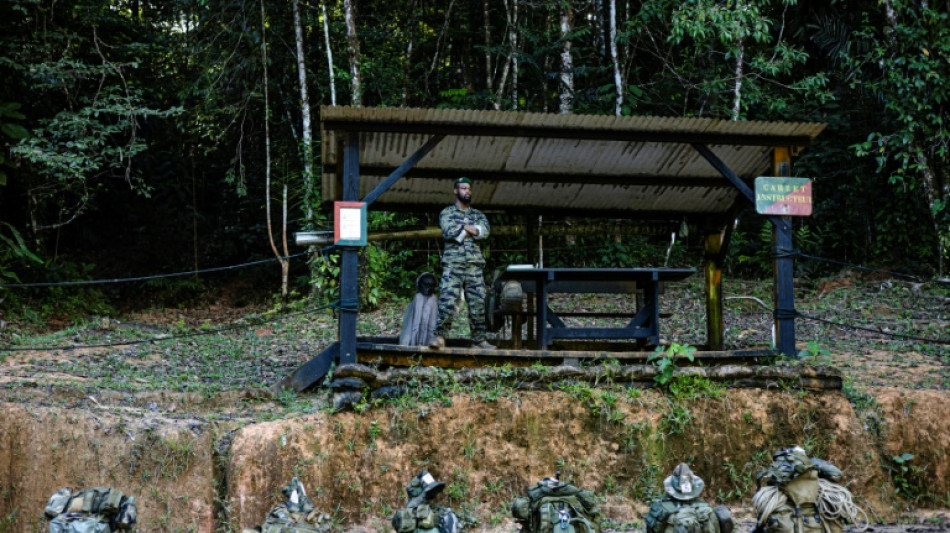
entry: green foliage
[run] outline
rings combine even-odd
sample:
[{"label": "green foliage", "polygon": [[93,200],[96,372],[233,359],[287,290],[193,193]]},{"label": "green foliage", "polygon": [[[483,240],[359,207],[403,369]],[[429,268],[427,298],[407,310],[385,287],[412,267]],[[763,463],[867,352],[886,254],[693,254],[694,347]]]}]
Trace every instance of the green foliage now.
[{"label": "green foliage", "polygon": [[648,362],[654,365],[657,369],[657,374],[654,378],[654,381],[661,385],[666,385],[670,383],[677,365],[676,358],[685,358],[691,362],[694,360],[695,347],[688,345],[682,345],[675,343],[671,343],[669,347],[658,346],[655,350],[648,358]]},{"label": "green foliage", "polygon": [[[371,311],[377,308],[390,294],[385,285],[391,279],[392,263],[392,257],[384,250],[374,244],[369,244],[361,250],[359,262],[359,303],[361,311]],[[314,264],[312,270],[315,276],[313,281],[317,294],[323,301],[331,303],[339,300],[340,290],[341,256],[336,253],[313,257]]]},{"label": "green foliage", "polygon": [[722,396],[725,390],[723,386],[713,382],[708,378],[695,374],[686,374],[673,377],[667,384],[668,389],[675,399],[693,399],[704,396],[715,398]]},{"label": "green foliage", "polygon": [[[729,272],[734,275],[756,279],[760,279],[773,275],[775,258],[773,254],[773,224],[764,218],[750,214],[741,220],[741,228],[734,231],[725,265]],[[793,246],[803,252],[812,254],[817,246],[819,237],[811,227],[804,223],[800,223],[793,233]],[[807,276],[825,266],[796,259],[795,266],[797,270],[796,274]]]},{"label": "green foliage", "polygon": [[817,359],[820,358],[828,358],[831,354],[830,350],[822,346],[815,341],[809,341],[804,350],[799,351],[798,356],[800,358],[804,358],[813,357]]},{"label": "green foliage", "polygon": [[[737,119],[748,117],[753,111],[767,115],[783,115],[796,102],[806,100],[824,102],[831,98],[824,73],[812,73],[802,69],[808,57],[803,47],[792,41],[782,27],[787,9],[795,1],[697,0],[682,2],[659,0],[644,4],[639,13],[627,24],[631,29],[664,35],[666,47],[655,42],[656,53],[673,58],[675,76],[663,72],[652,82],[651,99],[657,103],[664,102],[672,109],[688,109],[687,114],[691,116],[709,115]],[[741,74],[741,79],[736,78],[737,69]]]},{"label": "green foliage", "polygon": [[[51,319],[77,321],[92,315],[109,316],[115,313],[104,293],[95,286],[81,286],[53,286],[27,290],[5,291],[0,301],[8,320],[20,322],[25,326],[42,326]],[[31,271],[31,275],[50,283],[91,279],[95,264],[62,261],[56,262],[44,263],[39,272]]]},{"label": "green foliage", "polygon": [[920,467],[911,463],[916,456],[911,453],[905,452],[901,454],[889,457],[891,463],[887,465],[896,491],[899,496],[911,502],[916,503],[928,497],[929,492],[927,486],[924,475],[926,471],[925,467]]},{"label": "green foliage", "polygon": [[668,435],[678,435],[685,434],[688,428],[691,424],[694,418],[688,406],[677,402],[672,404],[667,412],[661,416],[659,427],[662,432]]},{"label": "green foliage", "polygon": [[16,273],[15,269],[26,263],[40,264],[44,262],[30,250],[20,233],[10,224],[0,221],[0,282],[9,282],[16,283],[20,281]]},{"label": "green foliage", "polygon": [[948,112],[945,92],[934,89],[950,83],[950,66],[945,59],[950,52],[950,15],[944,10],[921,7],[917,2],[895,1],[888,4],[889,16],[885,24],[866,22],[854,32],[854,39],[859,45],[847,56],[847,63],[854,75],[850,88],[869,94],[883,108],[878,122],[864,140],[851,146],[858,156],[873,159],[895,190],[909,191],[917,196],[920,210],[930,215],[942,242],[950,231],[945,222],[949,197],[937,184],[947,180],[946,168],[950,160],[950,149],[944,141],[947,137]]},{"label": "green foliage", "polygon": [[[30,133],[22,126],[10,120],[22,120],[26,118],[19,110],[22,104],[14,102],[0,102],[0,133],[3,133],[5,140],[9,140],[18,141],[27,137]],[[8,180],[7,175],[2,167],[9,165],[10,161],[7,158],[7,150],[3,148],[0,152],[0,186],[6,185]],[[7,142],[0,142],[0,147],[7,147]]]}]

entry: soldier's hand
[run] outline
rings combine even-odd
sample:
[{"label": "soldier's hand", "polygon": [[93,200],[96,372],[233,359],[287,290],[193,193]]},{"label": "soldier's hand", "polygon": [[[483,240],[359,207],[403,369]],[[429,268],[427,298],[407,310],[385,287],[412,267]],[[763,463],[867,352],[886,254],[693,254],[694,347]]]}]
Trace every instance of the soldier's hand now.
[{"label": "soldier's hand", "polygon": [[479,232],[479,231],[476,226],[472,225],[464,225],[463,228],[469,235],[473,237],[478,236]]}]

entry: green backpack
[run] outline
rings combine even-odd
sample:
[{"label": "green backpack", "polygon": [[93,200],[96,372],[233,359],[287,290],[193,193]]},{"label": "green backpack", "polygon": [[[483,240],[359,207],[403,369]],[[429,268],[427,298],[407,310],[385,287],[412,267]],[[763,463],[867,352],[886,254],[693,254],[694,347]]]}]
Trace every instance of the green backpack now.
[{"label": "green backpack", "polygon": [[710,505],[704,501],[682,502],[675,502],[668,499],[664,499],[653,503],[645,519],[647,533],[720,533],[720,519]]},{"label": "green backpack", "polygon": [[442,522],[441,508],[437,507],[434,508],[428,504],[423,504],[413,507],[407,507],[397,510],[392,519],[392,524],[396,533],[439,533]]},{"label": "green backpack", "polygon": [[546,478],[528,489],[528,496],[514,499],[511,506],[512,516],[521,524],[523,533],[600,533],[600,512],[593,492],[580,489],[573,485],[553,478]]}]

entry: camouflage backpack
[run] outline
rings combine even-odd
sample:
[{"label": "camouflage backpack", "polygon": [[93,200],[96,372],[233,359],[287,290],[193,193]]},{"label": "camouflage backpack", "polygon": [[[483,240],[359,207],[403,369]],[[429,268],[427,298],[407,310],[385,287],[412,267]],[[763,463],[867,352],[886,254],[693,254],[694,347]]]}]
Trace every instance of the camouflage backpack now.
[{"label": "camouflage backpack", "polygon": [[512,516],[521,524],[523,533],[600,533],[600,513],[593,491],[582,490],[571,484],[562,482],[555,478],[546,478],[528,489],[528,496],[515,498],[511,505]]},{"label": "camouflage backpack", "polygon": [[646,528],[649,533],[723,533],[721,527],[722,517],[709,504],[701,500],[696,500],[689,502],[679,502],[665,498],[654,503],[645,518]]},{"label": "camouflage backpack", "polygon": [[822,517],[822,505],[831,511],[840,507],[844,510],[850,509],[851,495],[846,489],[835,483],[843,477],[842,472],[829,462],[809,458],[802,448],[796,446],[775,452],[771,465],[757,475],[757,481],[764,484],[753,497],[753,503],[757,516],[756,533],[833,533],[842,531],[842,525],[851,522],[854,517],[846,512],[834,512]]},{"label": "camouflage backpack", "polygon": [[110,533],[121,530],[132,530],[137,520],[137,507],[134,497],[128,497],[118,490],[105,487],[92,487],[74,493],[68,488],[61,489],[52,495],[43,511],[49,522],[49,533]]}]

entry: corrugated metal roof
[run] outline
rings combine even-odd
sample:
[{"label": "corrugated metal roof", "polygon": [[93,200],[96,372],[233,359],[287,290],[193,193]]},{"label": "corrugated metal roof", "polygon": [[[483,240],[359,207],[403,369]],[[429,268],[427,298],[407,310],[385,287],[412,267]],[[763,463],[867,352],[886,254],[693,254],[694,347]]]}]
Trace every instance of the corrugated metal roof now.
[{"label": "corrugated metal roof", "polygon": [[772,152],[775,147],[801,148],[823,131],[825,124],[739,121],[659,117],[627,117],[431,109],[323,107],[321,113],[324,201],[341,200],[340,179],[343,139],[351,132],[359,137],[360,195],[361,199],[435,134],[446,137],[404,177],[378,199],[374,208],[439,209],[452,201],[451,181],[462,174],[473,178],[473,204],[481,209],[534,210],[539,212],[604,213],[637,216],[667,213],[672,217],[690,214],[702,216],[728,212],[740,194],[693,146],[694,142],[708,147],[739,177],[750,184],[755,177],[772,173]]}]

